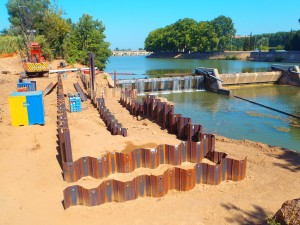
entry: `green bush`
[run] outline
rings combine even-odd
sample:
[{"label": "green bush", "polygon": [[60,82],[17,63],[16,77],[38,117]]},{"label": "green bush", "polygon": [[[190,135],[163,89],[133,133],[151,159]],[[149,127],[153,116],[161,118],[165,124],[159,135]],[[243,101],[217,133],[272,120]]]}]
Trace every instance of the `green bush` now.
[{"label": "green bush", "polygon": [[49,43],[46,39],[44,35],[40,35],[36,37],[35,36],[34,41],[35,41],[39,44],[41,48],[41,52],[42,54],[45,58],[46,59],[50,61],[53,59],[53,53],[50,47]]},{"label": "green bush", "polygon": [[228,60],[238,60],[238,56],[236,55],[226,55],[225,59]]},{"label": "green bush", "polygon": [[6,35],[4,36],[0,36],[0,54],[7,53],[14,53],[19,51],[19,49],[21,42],[21,38],[17,36],[10,36]]},{"label": "green bush", "polygon": [[267,220],[267,224],[270,225],[281,225],[281,224],[277,222],[272,218],[268,218]]}]

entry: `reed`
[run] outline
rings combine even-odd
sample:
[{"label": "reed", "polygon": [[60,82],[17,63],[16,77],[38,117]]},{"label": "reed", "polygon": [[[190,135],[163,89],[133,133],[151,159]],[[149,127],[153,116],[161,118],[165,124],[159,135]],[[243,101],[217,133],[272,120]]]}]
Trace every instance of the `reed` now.
[{"label": "reed", "polygon": [[14,53],[19,51],[21,44],[21,38],[18,36],[11,36],[5,35],[7,36],[0,36],[0,54],[9,53]]}]

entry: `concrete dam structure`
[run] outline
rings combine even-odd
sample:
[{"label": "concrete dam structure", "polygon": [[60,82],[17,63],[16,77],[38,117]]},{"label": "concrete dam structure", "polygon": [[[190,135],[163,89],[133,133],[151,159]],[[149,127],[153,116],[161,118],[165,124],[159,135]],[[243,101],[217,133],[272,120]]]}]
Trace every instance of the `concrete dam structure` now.
[{"label": "concrete dam structure", "polygon": [[137,90],[138,95],[143,95],[146,93],[156,94],[160,93],[202,91],[206,90],[225,95],[230,95],[230,91],[223,88],[227,86],[272,83],[287,85],[300,86],[300,71],[298,66],[283,66],[273,65],[272,70],[274,71],[268,72],[240,73],[228,74],[219,74],[218,70],[214,68],[197,67],[195,70],[195,75],[189,76],[168,77],[140,79],[122,80],[117,80],[117,86],[124,88]]},{"label": "concrete dam structure", "polygon": [[278,81],[279,84],[286,85],[290,85],[300,87],[300,70],[299,66],[280,65],[273,65],[272,68],[273,71],[277,71],[281,73],[281,76],[279,80]]},{"label": "concrete dam structure", "polygon": [[221,74],[219,75],[221,80],[223,81],[222,84],[223,86],[238,85],[246,84],[265,83],[274,83],[278,81],[282,73],[273,71],[271,72],[264,72],[250,73],[246,73],[226,74]]},{"label": "concrete dam structure", "polygon": [[123,88],[136,89],[139,96],[140,95],[144,95],[145,93],[149,93],[156,94],[160,92],[162,93],[177,92],[205,91],[204,76],[184,76],[182,77],[172,77],[154,78],[142,79],[122,80],[118,80],[117,85]]}]

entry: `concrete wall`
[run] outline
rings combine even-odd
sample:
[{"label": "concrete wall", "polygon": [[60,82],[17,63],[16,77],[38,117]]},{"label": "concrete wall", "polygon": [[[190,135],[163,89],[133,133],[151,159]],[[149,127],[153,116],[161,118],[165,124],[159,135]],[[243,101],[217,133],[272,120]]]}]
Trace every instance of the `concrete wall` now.
[{"label": "concrete wall", "polygon": [[279,84],[286,85],[290,85],[300,87],[300,74],[295,73],[293,74],[292,74],[287,71],[282,71],[282,75],[279,81]]},{"label": "concrete wall", "polygon": [[220,79],[223,80],[222,85],[226,86],[231,85],[249,84],[260,83],[274,83],[278,81],[281,75],[281,72],[277,71],[273,71],[275,72],[267,72],[247,73],[227,74],[219,74]]},{"label": "concrete wall", "polygon": [[286,51],[282,52],[251,52],[250,57],[251,60],[256,61],[276,62],[300,62],[300,51]]}]

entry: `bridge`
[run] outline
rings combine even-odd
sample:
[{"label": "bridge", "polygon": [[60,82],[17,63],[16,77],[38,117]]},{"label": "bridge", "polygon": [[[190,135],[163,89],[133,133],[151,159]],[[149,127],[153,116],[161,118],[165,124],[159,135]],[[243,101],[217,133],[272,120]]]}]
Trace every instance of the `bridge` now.
[{"label": "bridge", "polygon": [[113,56],[139,56],[146,55],[144,56],[152,54],[152,52],[149,52],[145,50],[126,50],[128,51],[124,50],[125,51],[121,50],[119,51],[113,50],[115,51],[112,51]]}]

